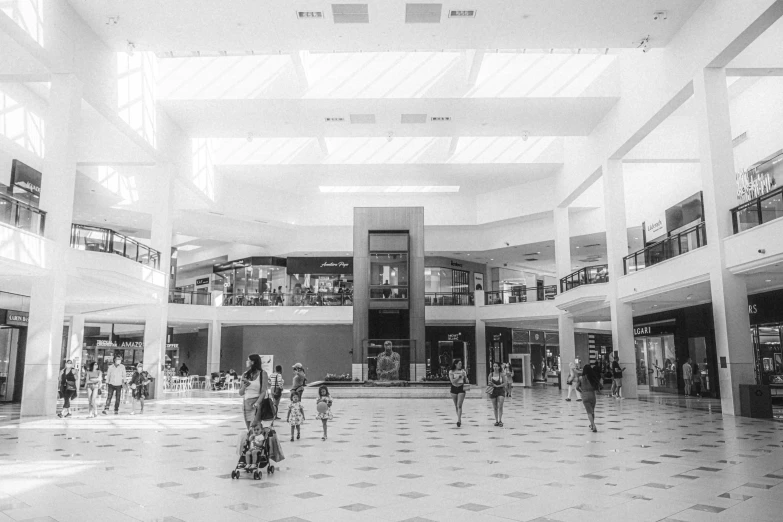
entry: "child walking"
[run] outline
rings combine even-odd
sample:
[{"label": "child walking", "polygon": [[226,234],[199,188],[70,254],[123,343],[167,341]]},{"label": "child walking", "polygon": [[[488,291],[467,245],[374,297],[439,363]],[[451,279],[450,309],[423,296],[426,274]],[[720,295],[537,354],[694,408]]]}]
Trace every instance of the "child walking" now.
[{"label": "child walking", "polygon": [[[323,431],[322,441],[327,440],[327,421],[334,419],[331,410],[332,400],[329,394],[328,388],[324,385],[319,387],[317,402],[316,400],[317,417],[322,421]],[[320,405],[325,403],[325,407]]]},{"label": "child walking", "polygon": [[287,421],[291,427],[291,441],[294,441],[294,433],[296,430],[296,439],[300,439],[300,427],[305,419],[303,408],[300,402],[299,394],[292,392],[290,402],[291,400],[288,410]]}]

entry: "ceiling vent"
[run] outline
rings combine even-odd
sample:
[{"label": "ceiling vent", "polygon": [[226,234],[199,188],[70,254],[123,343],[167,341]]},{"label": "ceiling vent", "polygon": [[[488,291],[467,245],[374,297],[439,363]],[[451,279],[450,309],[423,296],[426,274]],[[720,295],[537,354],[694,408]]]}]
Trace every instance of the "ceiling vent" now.
[{"label": "ceiling vent", "polygon": [[376,122],[374,114],[350,114],[350,124],[375,124]]},{"label": "ceiling vent", "polygon": [[441,18],[442,4],[428,3],[408,3],[406,6],[405,23],[411,24],[416,23],[440,23]]},{"label": "ceiling vent", "polygon": [[600,246],[600,243],[595,243],[597,244],[592,244],[584,245],[584,248],[588,248],[593,247]]},{"label": "ceiling vent", "polygon": [[473,9],[469,10],[449,10],[449,18],[475,18],[476,14],[476,10]]},{"label": "ceiling vent", "polygon": [[748,139],[747,132],[743,132],[732,140],[732,144],[734,148],[735,147],[741,144],[747,140]]},{"label": "ceiling vent", "polygon": [[332,4],[332,11],[334,23],[338,24],[349,23],[369,23],[369,17],[368,4]]},{"label": "ceiling vent", "polygon": [[326,117],[325,120],[325,122],[329,123],[334,122],[343,122],[346,120],[342,117]]},{"label": "ceiling vent", "polygon": [[297,18],[301,20],[314,19],[323,19],[324,15],[323,11],[297,11]]},{"label": "ceiling vent", "polygon": [[525,258],[525,261],[531,262],[532,261],[538,261],[538,259],[536,258]]},{"label": "ceiling vent", "polygon": [[422,124],[426,123],[427,119],[426,114],[401,114],[401,124]]},{"label": "ceiling vent", "polygon": [[446,122],[451,121],[451,117],[446,116],[442,116],[440,117],[432,117],[431,116],[430,121],[435,122]]}]

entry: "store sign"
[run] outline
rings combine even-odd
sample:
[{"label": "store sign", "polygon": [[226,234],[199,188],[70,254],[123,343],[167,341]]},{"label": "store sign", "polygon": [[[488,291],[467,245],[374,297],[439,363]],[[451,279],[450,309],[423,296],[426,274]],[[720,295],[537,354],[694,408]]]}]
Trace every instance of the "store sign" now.
[{"label": "store sign", "polygon": [[120,346],[124,348],[143,348],[144,346],[143,342],[141,341],[124,341]]},{"label": "store sign", "polygon": [[463,264],[452,260],[451,259],[450,264],[451,266],[456,267],[463,267]]},{"label": "store sign", "polygon": [[116,347],[119,346],[115,343],[111,341],[107,340],[97,340],[96,342],[96,346],[101,347]]},{"label": "store sign", "polygon": [[474,280],[474,290],[478,291],[482,291],[483,290],[484,282],[484,274],[478,272],[474,272],[473,276]]},{"label": "store sign", "polygon": [[633,332],[634,336],[641,336],[664,335],[673,334],[676,328],[676,323],[669,321],[662,324],[650,324],[637,326],[633,328]]},{"label": "store sign", "polygon": [[457,333],[455,334],[447,334],[447,340],[450,341],[457,341],[461,340],[462,333]]},{"label": "store sign", "polygon": [[667,230],[666,223],[666,217],[665,212],[648,217],[643,223],[645,234],[645,240],[648,242],[652,241],[666,234]]},{"label": "store sign", "polygon": [[501,341],[502,337],[502,334],[494,334],[493,337],[493,341]]},{"label": "store sign", "polygon": [[11,183],[11,187],[18,187],[39,196],[41,191],[41,184],[42,174],[38,171],[18,160],[14,159],[12,162]]},{"label": "store sign", "polygon": [[28,312],[8,310],[5,323],[10,326],[28,326],[29,320],[29,314]]},{"label": "store sign", "polygon": [[783,322],[783,308],[780,304],[783,299],[783,290],[776,290],[774,291],[750,295],[748,297],[748,309],[750,324],[757,325]]},{"label": "store sign", "polygon": [[745,170],[745,169],[736,174],[737,199],[741,201],[746,202],[761,196],[772,190],[775,185],[775,180],[770,171],[759,171],[754,168]]},{"label": "store sign", "polygon": [[166,344],[166,349],[169,350],[179,349],[178,343],[170,343]]},{"label": "store sign", "polygon": [[209,285],[210,280],[209,277],[205,277],[207,278],[202,278],[196,279],[196,285],[199,286],[205,285]]},{"label": "store sign", "polygon": [[287,270],[288,274],[305,274],[318,275],[322,274],[327,275],[335,274],[340,275],[353,275],[353,258],[349,257],[293,257],[288,259],[287,264]]}]

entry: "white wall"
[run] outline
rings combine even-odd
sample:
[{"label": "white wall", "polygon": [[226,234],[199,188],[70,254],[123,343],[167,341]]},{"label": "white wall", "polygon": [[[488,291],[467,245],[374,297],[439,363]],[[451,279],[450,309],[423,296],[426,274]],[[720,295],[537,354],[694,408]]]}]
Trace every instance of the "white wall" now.
[{"label": "white wall", "polygon": [[[783,149],[783,77],[763,77],[733,100],[730,107],[731,113],[732,136],[736,136],[747,131],[748,139],[734,148],[734,152],[736,171],[746,168],[775,152]],[[780,185],[783,180],[777,180]]]}]

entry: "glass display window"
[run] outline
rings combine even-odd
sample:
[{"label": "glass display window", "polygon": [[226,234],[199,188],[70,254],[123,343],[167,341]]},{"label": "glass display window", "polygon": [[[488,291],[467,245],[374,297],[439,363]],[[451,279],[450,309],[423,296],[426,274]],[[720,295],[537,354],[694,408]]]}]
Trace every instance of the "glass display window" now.
[{"label": "glass display window", "polygon": [[635,338],[635,349],[637,368],[637,384],[641,386],[647,386],[649,390],[673,393],[678,393],[678,367],[675,353],[674,334],[664,334],[660,335]]},{"label": "glass display window", "polygon": [[768,385],[775,387],[783,387],[783,350],[781,346],[781,341],[783,338],[783,327],[780,325],[767,325],[763,326],[758,326],[753,328],[753,337],[756,367],[757,384]]}]

